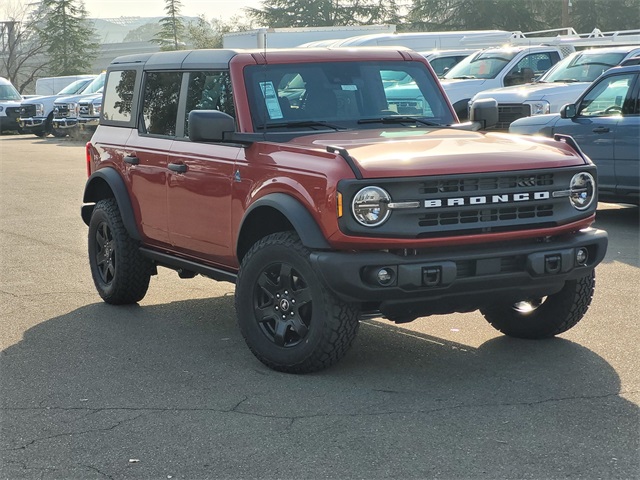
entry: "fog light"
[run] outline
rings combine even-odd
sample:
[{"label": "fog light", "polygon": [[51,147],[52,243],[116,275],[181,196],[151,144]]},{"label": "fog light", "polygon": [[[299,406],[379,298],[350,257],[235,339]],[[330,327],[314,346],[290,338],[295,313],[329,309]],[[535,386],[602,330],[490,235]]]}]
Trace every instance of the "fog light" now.
[{"label": "fog light", "polygon": [[576,253],[576,263],[579,265],[585,265],[588,259],[588,252],[586,248],[579,248]]},{"label": "fog light", "polygon": [[377,273],[377,279],[378,283],[382,286],[386,286],[392,283],[394,279],[394,275],[392,270],[385,268],[381,268]]}]

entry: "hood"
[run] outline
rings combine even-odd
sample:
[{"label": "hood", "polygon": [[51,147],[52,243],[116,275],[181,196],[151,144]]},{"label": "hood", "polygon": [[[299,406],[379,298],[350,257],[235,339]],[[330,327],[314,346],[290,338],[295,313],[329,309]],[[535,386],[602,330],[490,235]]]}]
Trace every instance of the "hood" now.
[{"label": "hood", "polygon": [[488,88],[484,85],[488,82],[486,79],[468,79],[466,80],[442,80],[441,83],[452,104],[465,99],[471,99],[476,93]]},{"label": "hood", "polygon": [[79,95],[74,95],[70,96],[60,97],[55,100],[54,104],[74,103],[78,101],[88,97],[91,94],[77,94]]},{"label": "hood", "polygon": [[48,95],[46,96],[38,96],[33,98],[27,99],[22,102],[23,106],[25,104],[30,104],[47,103],[51,102],[51,103],[55,100],[59,98],[67,96],[68,95]]},{"label": "hood", "polygon": [[513,137],[507,134],[493,133],[488,134],[452,129],[412,129],[404,129],[348,131],[298,137],[288,142],[294,148],[321,150],[326,153],[326,146],[340,147],[345,149],[365,178],[404,177],[523,170],[581,165],[585,162],[566,144],[542,138]]},{"label": "hood", "polygon": [[84,104],[95,103],[101,103],[102,101],[102,93],[98,93],[100,94],[93,94],[87,95],[80,99],[80,103]]},{"label": "hood", "polygon": [[533,83],[524,85],[486,90],[478,93],[473,99],[490,98],[494,98],[500,103],[520,103],[526,101],[546,100],[556,104],[553,100],[558,99],[563,99],[565,104],[575,101],[590,84],[589,82],[576,82],[570,83],[558,82],[556,83]]}]

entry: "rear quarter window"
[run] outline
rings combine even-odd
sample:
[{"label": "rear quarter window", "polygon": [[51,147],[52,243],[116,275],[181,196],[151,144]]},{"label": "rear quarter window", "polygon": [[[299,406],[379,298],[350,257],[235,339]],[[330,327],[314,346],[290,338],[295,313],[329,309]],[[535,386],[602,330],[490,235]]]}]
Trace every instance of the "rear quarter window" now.
[{"label": "rear quarter window", "polygon": [[109,72],[106,82],[104,96],[102,119],[107,122],[117,122],[130,123],[132,119],[132,115],[134,92],[136,84],[137,70],[114,70]]}]

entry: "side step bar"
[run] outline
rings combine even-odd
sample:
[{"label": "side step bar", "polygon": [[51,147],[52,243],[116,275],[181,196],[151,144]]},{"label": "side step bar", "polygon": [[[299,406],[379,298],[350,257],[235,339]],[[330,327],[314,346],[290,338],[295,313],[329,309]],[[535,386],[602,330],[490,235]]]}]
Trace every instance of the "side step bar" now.
[{"label": "side step bar", "polygon": [[184,259],[145,248],[140,248],[140,252],[146,257],[154,261],[157,265],[176,270],[181,278],[191,278],[196,274],[200,274],[218,281],[224,281],[236,284],[237,274]]}]

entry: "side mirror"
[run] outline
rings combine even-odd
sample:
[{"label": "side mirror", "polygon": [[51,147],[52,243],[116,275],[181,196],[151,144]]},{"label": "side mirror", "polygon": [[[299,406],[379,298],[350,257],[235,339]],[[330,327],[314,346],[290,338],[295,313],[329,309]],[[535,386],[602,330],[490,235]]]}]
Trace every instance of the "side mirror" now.
[{"label": "side mirror", "polygon": [[481,129],[487,129],[495,126],[498,122],[498,104],[496,100],[492,98],[488,98],[484,99],[480,99],[473,102],[470,109],[470,116],[469,118],[471,122],[479,122],[481,125]]},{"label": "side mirror", "polygon": [[194,142],[220,142],[225,140],[225,133],[231,133],[235,132],[235,119],[227,114],[217,110],[193,110],[189,112],[188,121],[189,139]]},{"label": "side mirror", "polygon": [[560,117],[563,118],[575,118],[577,115],[577,108],[575,104],[567,104],[562,107],[560,111]]}]

